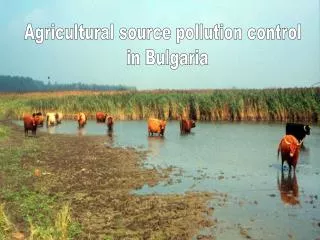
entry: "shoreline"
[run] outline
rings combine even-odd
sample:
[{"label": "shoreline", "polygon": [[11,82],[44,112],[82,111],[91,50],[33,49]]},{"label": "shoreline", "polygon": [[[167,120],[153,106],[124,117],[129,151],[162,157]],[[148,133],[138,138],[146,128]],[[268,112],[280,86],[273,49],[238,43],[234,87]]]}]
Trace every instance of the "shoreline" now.
[{"label": "shoreline", "polygon": [[[1,140],[3,149],[10,147],[11,152],[5,152],[8,163],[0,168],[0,178],[4,179],[0,196],[1,202],[5,204],[9,218],[20,232],[27,236],[31,234],[28,222],[21,214],[26,214],[33,219],[34,226],[48,227],[56,211],[65,203],[69,203],[72,218],[78,227],[78,236],[74,239],[87,239],[89,235],[97,238],[108,237],[112,239],[135,238],[167,239],[167,237],[183,239],[190,239],[199,234],[206,239],[214,239],[200,234],[201,229],[215,226],[211,216],[213,209],[208,208],[208,201],[214,201],[216,193],[192,192],[181,194],[160,194],[142,195],[130,194],[132,190],[141,188],[145,184],[152,186],[159,182],[169,178],[170,169],[147,169],[143,167],[146,152],[138,152],[133,149],[112,148],[103,145],[103,137],[89,136],[51,135],[39,132],[37,137],[23,137],[23,129],[11,123],[1,123],[0,127],[5,126],[10,132],[7,138]],[[28,189],[28,195],[41,195],[41,200],[53,197],[56,200],[50,200],[46,215],[46,221],[40,219],[42,209],[25,212],[18,207],[30,198],[20,189]],[[19,200],[13,200],[8,197],[8,193],[26,196]],[[13,167],[17,173],[9,175],[5,167]],[[10,155],[14,149],[20,152],[19,157]],[[10,182],[16,183],[14,185],[20,186],[18,191],[10,185],[6,185]],[[38,168],[42,175],[36,177],[33,172]],[[39,198],[39,203],[32,203],[41,205]]]}]

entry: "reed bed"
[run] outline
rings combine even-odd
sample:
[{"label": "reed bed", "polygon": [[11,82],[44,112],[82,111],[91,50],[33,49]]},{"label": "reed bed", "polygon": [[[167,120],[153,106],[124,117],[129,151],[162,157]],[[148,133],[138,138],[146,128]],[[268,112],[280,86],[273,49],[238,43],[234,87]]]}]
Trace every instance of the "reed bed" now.
[{"label": "reed bed", "polygon": [[214,90],[171,90],[100,92],[89,92],[91,91],[37,93],[19,94],[0,94],[0,112],[6,117],[17,119],[21,118],[24,113],[36,112],[40,111],[44,113],[51,111],[61,111],[68,118],[72,119],[77,112],[85,112],[90,118],[94,118],[96,112],[101,111],[105,112],[120,120],[140,120],[155,117],[170,120],[176,120],[182,117],[189,117],[197,120],[212,121],[222,121],[226,120],[237,121],[282,121],[311,122],[318,123],[320,114],[320,88],[289,88],[283,89],[280,88],[276,89],[236,89]]}]

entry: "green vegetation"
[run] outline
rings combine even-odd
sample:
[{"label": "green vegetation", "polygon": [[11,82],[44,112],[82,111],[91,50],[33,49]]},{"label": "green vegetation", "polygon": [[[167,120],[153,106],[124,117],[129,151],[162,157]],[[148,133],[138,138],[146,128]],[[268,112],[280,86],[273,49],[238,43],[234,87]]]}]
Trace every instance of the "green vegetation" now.
[{"label": "green vegetation", "polygon": [[54,111],[60,111],[71,118],[73,114],[81,111],[93,117],[97,111],[103,111],[114,116],[117,119],[146,119],[149,117],[155,117],[167,119],[178,119],[182,116],[203,120],[213,121],[218,120],[254,120],[277,121],[301,121],[318,122],[320,113],[320,88],[294,88],[290,89],[281,89],[243,90],[239,89],[227,90],[206,90],[174,91],[143,91],[139,92],[135,91],[115,92],[77,92],[75,93],[61,92],[49,94],[44,93],[40,94],[0,95],[0,110],[6,117],[21,118],[22,114],[26,112],[43,111],[41,112]]},{"label": "green vegetation", "polygon": [[11,234],[9,233],[12,233],[14,229],[13,230],[13,225],[8,218],[8,217],[5,212],[5,206],[6,205],[2,204],[0,206],[0,239],[5,239],[6,237],[7,236]]},{"label": "green vegetation", "polygon": [[8,128],[4,126],[0,126],[0,142],[3,138],[4,140],[9,134],[9,128]]},{"label": "green vegetation", "polygon": [[[26,239],[73,239],[82,232],[78,223],[72,222],[71,215],[71,211],[69,205],[65,203],[59,203],[57,196],[48,193],[45,189],[38,187],[35,180],[36,176],[33,176],[34,166],[39,158],[39,147],[36,143],[36,139],[30,138],[24,139],[19,136],[11,136],[10,128],[0,123],[0,142],[1,140],[0,150],[0,239],[15,239],[15,235],[25,235],[18,231],[25,231],[29,237]],[[1,138],[4,134],[7,138]],[[13,223],[19,223],[18,227]],[[27,163],[25,159],[29,159]]]}]

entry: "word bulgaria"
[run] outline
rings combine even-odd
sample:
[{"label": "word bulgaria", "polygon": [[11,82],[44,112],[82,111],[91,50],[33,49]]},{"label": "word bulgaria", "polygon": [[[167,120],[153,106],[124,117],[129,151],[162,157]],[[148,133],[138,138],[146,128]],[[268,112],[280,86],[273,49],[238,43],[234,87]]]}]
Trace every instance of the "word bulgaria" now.
[{"label": "word bulgaria", "polygon": [[[195,52],[187,53],[171,53],[169,49],[166,49],[165,52],[159,53],[152,49],[145,49],[145,65],[159,65],[157,66],[165,65],[169,66],[173,70],[177,70],[180,66],[187,65],[208,65],[208,53],[200,53],[198,48],[193,51]],[[141,58],[139,53],[135,53],[128,49],[127,52],[127,65],[140,65],[140,60]]]},{"label": "word bulgaria", "polygon": [[[105,27],[84,27],[83,24],[74,24],[73,27],[65,28],[57,27],[53,22],[50,27],[40,28],[33,28],[32,24],[28,23],[24,35],[25,40],[34,40],[36,44],[41,44],[46,40],[113,40],[116,38],[115,33],[115,25],[112,23]],[[238,27],[234,28],[226,27],[222,23],[213,25],[212,27],[207,27],[201,23],[197,23],[192,27],[185,28],[181,27],[175,28],[175,44],[179,45],[185,41],[200,40],[200,41],[209,40],[243,40],[243,29]],[[157,52],[153,49],[145,49],[144,56],[144,65],[168,66],[173,70],[177,70],[180,66],[189,65],[197,65],[199,66],[208,65],[208,54],[199,52],[199,49],[195,49],[193,52],[183,53],[172,52],[168,49],[165,49],[164,52]],[[248,40],[301,40],[301,25],[300,23],[293,27],[281,27],[279,23],[274,27],[258,27],[260,28],[249,27],[246,32],[246,36]],[[168,27],[161,28],[157,27],[141,27],[137,28],[133,27],[129,28],[121,27],[118,30],[118,40],[171,40],[172,36],[171,29]],[[136,66],[140,66],[142,61],[140,53],[134,52],[130,49],[127,49],[127,65]]]}]

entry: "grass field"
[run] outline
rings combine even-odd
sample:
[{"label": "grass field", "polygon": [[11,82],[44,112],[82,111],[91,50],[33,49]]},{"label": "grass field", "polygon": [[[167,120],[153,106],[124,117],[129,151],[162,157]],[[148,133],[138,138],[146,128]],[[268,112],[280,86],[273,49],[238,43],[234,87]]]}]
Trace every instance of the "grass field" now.
[{"label": "grass field", "polygon": [[182,116],[203,120],[211,121],[220,120],[242,120],[285,121],[289,121],[318,122],[320,114],[320,88],[291,88],[289,89],[265,89],[257,90],[253,89],[209,90],[157,90],[149,91],[97,92],[83,91],[13,94],[0,94],[0,112],[3,116],[18,119],[25,113],[39,111],[43,112],[54,111],[61,111],[66,116],[70,118],[76,113],[80,111],[85,112],[89,117],[93,117],[97,111],[103,111],[114,116],[115,119],[128,120],[135,120],[146,119],[149,117],[155,117],[167,119],[178,119]]}]

